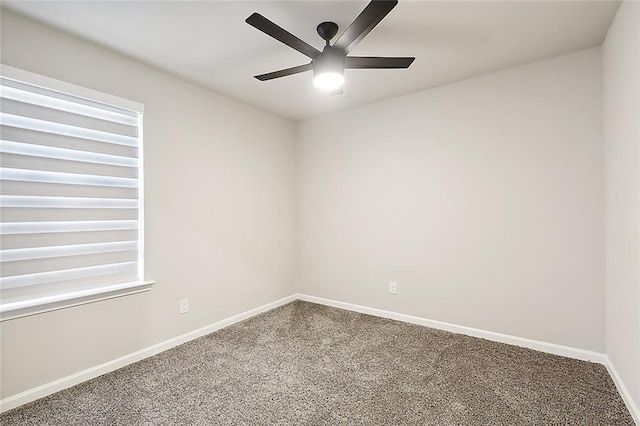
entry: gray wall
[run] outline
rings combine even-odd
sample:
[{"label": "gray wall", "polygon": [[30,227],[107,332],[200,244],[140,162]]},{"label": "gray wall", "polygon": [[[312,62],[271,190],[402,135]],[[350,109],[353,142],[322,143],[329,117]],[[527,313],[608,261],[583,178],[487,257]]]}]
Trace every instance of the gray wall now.
[{"label": "gray wall", "polygon": [[[289,295],[293,293],[293,220],[294,124],[187,83],[97,46],[3,10],[1,57],[2,63],[144,103],[146,277],[158,282],[149,292],[2,323],[2,396],[6,397],[110,360],[233,315]],[[182,298],[190,298],[191,313],[179,316],[178,301]]]},{"label": "gray wall", "polygon": [[624,382],[636,405],[640,404],[640,123],[640,76],[640,7],[638,2],[624,2],[618,11],[603,46],[604,92],[604,132],[606,197],[605,201],[606,223],[606,351],[611,362]]},{"label": "gray wall", "polygon": [[[318,118],[299,125],[297,163],[298,243],[297,280],[303,293],[503,333],[601,352],[605,347],[604,322],[602,103],[601,49],[594,48]],[[399,294],[395,297],[388,292],[389,281],[399,282]]]}]

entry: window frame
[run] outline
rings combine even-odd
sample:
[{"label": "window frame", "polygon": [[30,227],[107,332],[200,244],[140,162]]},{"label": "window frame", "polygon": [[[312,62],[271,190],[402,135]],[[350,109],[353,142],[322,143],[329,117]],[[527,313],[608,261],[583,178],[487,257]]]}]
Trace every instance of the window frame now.
[{"label": "window frame", "polygon": [[139,205],[138,218],[138,281],[129,283],[112,285],[70,292],[66,292],[43,297],[37,297],[16,302],[4,303],[0,299],[0,322],[42,313],[129,295],[149,291],[156,282],[145,279],[144,248],[144,186],[143,127],[144,105],[140,103],[48,77],[6,65],[0,63],[0,76],[6,78],[56,91],[138,112],[139,116],[138,155],[138,183],[139,187],[138,198]]}]

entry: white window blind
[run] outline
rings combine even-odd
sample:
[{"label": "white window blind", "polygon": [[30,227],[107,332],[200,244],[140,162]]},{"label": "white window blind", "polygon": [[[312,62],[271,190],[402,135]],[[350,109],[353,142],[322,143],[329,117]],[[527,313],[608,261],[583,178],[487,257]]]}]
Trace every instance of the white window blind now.
[{"label": "white window blind", "polygon": [[0,292],[3,307],[37,299],[44,300],[62,294],[86,294],[104,291],[142,281],[141,258],[141,111],[122,107],[3,76],[0,80]]}]

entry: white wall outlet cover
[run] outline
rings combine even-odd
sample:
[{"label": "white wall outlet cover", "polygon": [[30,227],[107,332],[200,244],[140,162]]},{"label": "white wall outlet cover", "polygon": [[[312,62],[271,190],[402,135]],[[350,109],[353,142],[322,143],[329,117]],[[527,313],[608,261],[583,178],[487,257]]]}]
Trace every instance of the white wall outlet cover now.
[{"label": "white wall outlet cover", "polygon": [[397,294],[398,288],[397,283],[395,282],[390,282],[389,285],[389,293],[392,294]]},{"label": "white wall outlet cover", "polygon": [[183,314],[189,312],[189,300],[187,299],[181,299],[180,302],[180,314]]}]

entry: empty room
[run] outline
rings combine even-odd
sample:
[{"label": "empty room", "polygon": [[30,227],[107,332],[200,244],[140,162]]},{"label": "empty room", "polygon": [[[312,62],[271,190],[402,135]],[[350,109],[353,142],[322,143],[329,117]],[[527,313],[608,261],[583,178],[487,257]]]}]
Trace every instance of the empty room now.
[{"label": "empty room", "polygon": [[385,0],[313,1],[1,1],[0,10],[0,425],[640,425],[640,2],[634,1],[437,1]]}]

